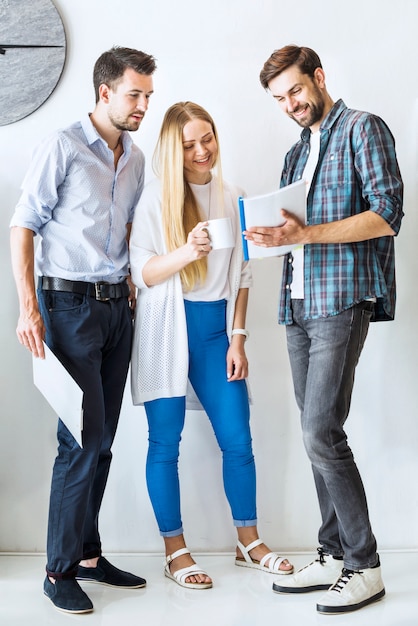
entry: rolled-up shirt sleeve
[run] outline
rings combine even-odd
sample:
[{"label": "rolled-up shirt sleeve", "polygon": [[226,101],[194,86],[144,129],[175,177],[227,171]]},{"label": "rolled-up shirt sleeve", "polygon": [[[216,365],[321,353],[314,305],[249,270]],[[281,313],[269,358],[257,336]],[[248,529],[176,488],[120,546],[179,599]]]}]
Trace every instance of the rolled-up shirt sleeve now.
[{"label": "rolled-up shirt sleeve", "polygon": [[363,198],[367,202],[369,209],[382,217],[396,234],[399,232],[403,215],[403,185],[396,157],[394,139],[387,125],[377,116],[369,115],[356,126],[355,133],[356,148],[355,153],[355,167],[362,184]]},{"label": "rolled-up shirt sleeve", "polygon": [[20,226],[32,230],[38,235],[43,227],[52,217],[52,212],[59,199],[58,191],[66,176],[66,161],[68,157],[68,148],[63,150],[62,138],[53,135],[41,142],[34,151],[30,166],[22,184],[22,192],[9,226]]}]

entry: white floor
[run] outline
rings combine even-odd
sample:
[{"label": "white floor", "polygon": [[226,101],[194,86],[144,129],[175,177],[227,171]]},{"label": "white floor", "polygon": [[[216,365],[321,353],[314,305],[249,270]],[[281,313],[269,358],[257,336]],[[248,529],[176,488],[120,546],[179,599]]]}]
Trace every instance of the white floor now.
[{"label": "white floor", "polygon": [[[95,605],[94,613],[84,615],[70,615],[58,612],[42,592],[45,556],[16,556],[0,555],[0,626],[59,626],[84,622],[90,626],[223,626],[312,625],[336,623],[340,626],[418,626],[418,553],[381,553],[382,570],[386,588],[386,596],[382,601],[353,613],[335,616],[316,614],[316,601],[322,592],[296,595],[280,595],[272,592],[273,575],[236,567],[232,555],[195,555],[196,561],[209,572],[214,581],[214,587],[209,590],[185,590],[162,575],[162,555],[107,555],[115,565],[143,576],[147,579],[147,588],[140,590],[118,590],[90,583],[82,584]],[[295,566],[300,567],[308,562],[313,555],[297,554],[291,556]]]}]

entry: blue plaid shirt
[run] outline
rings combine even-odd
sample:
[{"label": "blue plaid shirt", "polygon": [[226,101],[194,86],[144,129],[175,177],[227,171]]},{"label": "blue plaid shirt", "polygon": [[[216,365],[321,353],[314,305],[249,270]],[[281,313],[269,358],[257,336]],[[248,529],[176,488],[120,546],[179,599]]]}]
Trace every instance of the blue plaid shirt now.
[{"label": "blue plaid shirt", "polygon": [[[399,232],[402,216],[403,185],[396,157],[394,139],[386,124],[378,117],[369,113],[348,109],[343,101],[338,100],[320,126],[320,151],[318,163],[307,199],[307,223],[311,225],[336,221],[370,210],[380,215],[391,227],[395,233]],[[314,319],[335,315],[366,299],[376,298],[375,320],[389,320],[394,318],[396,290],[395,277],[394,237],[388,236],[360,242],[337,244],[309,244],[304,246],[304,295],[305,319]],[[306,128],[301,132],[301,138],[286,155],[280,186],[285,186],[302,178],[310,148],[310,129]],[[292,269],[292,258],[290,253],[284,260],[282,286],[279,310],[279,323],[292,324],[291,295]]]}]

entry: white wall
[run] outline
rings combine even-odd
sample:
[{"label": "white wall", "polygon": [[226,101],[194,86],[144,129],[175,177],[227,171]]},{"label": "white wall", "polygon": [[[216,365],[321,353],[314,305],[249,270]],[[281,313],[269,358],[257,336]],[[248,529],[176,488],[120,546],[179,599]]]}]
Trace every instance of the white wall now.
[{"label": "white wall", "polygon": [[[300,134],[297,125],[282,114],[271,97],[261,87],[257,78],[262,65],[273,50],[291,42],[315,48],[322,58],[331,96],[344,99],[349,106],[373,111],[385,119],[395,135],[406,191],[404,224],[397,243],[398,305],[396,322],[372,326],[359,367],[348,430],[367,491],[372,521],[381,549],[418,548],[418,464],[416,286],[418,86],[415,0],[352,0],[344,5],[333,0],[300,0],[296,5],[278,0],[213,0],[205,5],[191,0],[139,2],[135,0],[56,0],[68,35],[68,57],[63,77],[52,97],[34,114],[12,125],[0,127],[0,249],[2,272],[1,342],[0,503],[0,551],[44,551],[50,474],[56,446],[54,414],[32,384],[31,357],[16,341],[17,301],[9,262],[8,225],[34,145],[48,132],[73,121],[95,105],[91,79],[93,63],[101,52],[115,44],[140,48],[157,56],[159,68],[155,76],[155,94],[141,130],[132,136],[150,158],[165,108],[179,100],[191,99],[205,106],[215,118],[220,132],[225,177],[245,188],[248,193],[270,192],[278,183],[283,155]],[[282,327],[276,325],[280,259],[254,262],[254,279],[248,318],[251,337],[248,346],[253,396],[252,425],[258,476],[259,525],[262,536],[274,547],[290,550],[315,548],[319,515],[310,469],[302,446]],[[162,551],[162,545],[146,492],[144,470],[147,441],[146,423],[142,409],[132,407],[128,389],[114,450],[114,460],[101,518],[102,537],[106,551]],[[189,546],[196,550],[232,550],[235,536],[222,488],[219,453],[204,414],[189,413],[183,439],[180,467],[182,483],[184,523]]]}]

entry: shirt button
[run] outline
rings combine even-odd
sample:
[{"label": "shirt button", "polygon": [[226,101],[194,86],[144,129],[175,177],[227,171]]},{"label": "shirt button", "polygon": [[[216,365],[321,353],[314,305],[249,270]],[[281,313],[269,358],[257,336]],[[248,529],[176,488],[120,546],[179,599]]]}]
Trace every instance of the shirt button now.
[{"label": "shirt button", "polygon": [[286,285],[285,289],[286,288],[288,291],[290,289],[290,285]]}]

